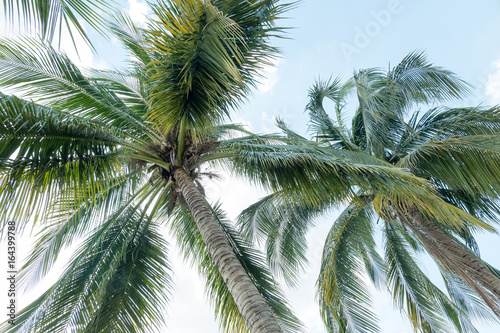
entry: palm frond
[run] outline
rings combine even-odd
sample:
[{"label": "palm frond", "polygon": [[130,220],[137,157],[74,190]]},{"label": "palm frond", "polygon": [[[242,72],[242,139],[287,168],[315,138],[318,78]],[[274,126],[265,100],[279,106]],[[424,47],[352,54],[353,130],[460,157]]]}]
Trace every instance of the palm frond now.
[{"label": "palm frond", "polygon": [[[358,148],[352,141],[348,133],[342,117],[342,111],[346,103],[346,99],[349,94],[353,93],[354,81],[350,80],[343,84],[339,83],[341,79],[337,78],[331,82],[331,79],[327,81],[318,80],[308,92],[309,102],[306,107],[310,115],[310,123],[309,128],[312,132],[315,138],[320,142],[326,143],[335,148],[344,148],[350,150],[357,150]],[[335,107],[336,121],[332,120],[326,112],[323,106],[323,101],[326,97],[335,103]]]},{"label": "palm frond", "polygon": [[122,133],[97,122],[48,108],[13,97],[0,95],[0,199],[2,214],[13,214],[18,217],[28,212],[27,207],[44,207],[58,193],[64,194],[65,188],[73,188],[83,199],[97,195],[108,182],[120,176],[123,171],[120,153],[124,148],[119,147],[124,141]]},{"label": "palm frond", "polygon": [[430,110],[421,115],[416,112],[410,121],[406,132],[392,158],[397,165],[411,170],[419,175],[427,178],[439,188],[440,195],[446,200],[476,216],[496,221],[495,212],[499,211],[498,204],[495,199],[498,195],[498,156],[497,142],[500,129],[499,112],[497,107],[487,109],[475,108],[458,108],[454,109],[436,108]]},{"label": "palm frond", "polygon": [[398,119],[401,115],[399,106],[401,102],[399,97],[395,96],[393,89],[386,81],[383,72],[378,69],[367,69],[356,72],[354,78],[359,106],[353,120],[354,140],[357,145],[363,147],[368,152],[379,158],[384,156],[383,147],[391,147],[393,138],[387,135],[391,130],[391,126],[393,121]]},{"label": "palm frond", "polygon": [[253,240],[260,242],[265,240],[266,248],[267,262],[272,272],[278,276],[284,278],[286,283],[292,286],[296,285],[300,274],[302,273],[307,263],[307,259],[306,255],[307,249],[306,236],[308,229],[314,225],[314,218],[324,207],[319,208],[315,207],[308,207],[297,205],[293,205],[282,200],[283,196],[278,193],[274,193],[263,198],[242,211],[238,217],[238,226],[243,237],[250,241]]},{"label": "palm frond", "polygon": [[460,277],[469,287],[475,291],[495,314],[499,317],[500,311],[500,278],[499,272],[483,261],[479,257],[451,235],[442,230],[439,224],[433,218],[424,216],[417,212],[410,212],[409,218],[400,218],[401,222],[412,231],[436,262],[442,267],[452,272]]},{"label": "palm frond", "polygon": [[398,227],[387,221],[384,231],[385,245],[385,257],[387,264],[387,278],[388,286],[393,296],[394,300],[396,306],[406,313],[410,322],[415,330],[421,329],[426,332],[448,332],[450,328],[445,319],[439,305],[429,289],[429,281],[425,278],[425,274],[419,269],[419,265],[408,250],[408,246],[405,240],[398,231]]},{"label": "palm frond", "polygon": [[291,128],[284,120],[280,118],[276,118],[275,123],[276,127],[278,127],[286,137],[287,138],[287,142],[297,144],[301,143],[302,144],[309,144],[309,140],[299,134],[293,130]]},{"label": "palm frond", "polygon": [[142,72],[138,71],[129,73],[109,70],[91,70],[92,80],[101,86],[105,87],[123,101],[123,102],[132,113],[138,116],[143,117],[148,111],[148,105],[147,105],[141,76]]},{"label": "palm frond", "polygon": [[84,76],[65,54],[56,52],[50,45],[30,39],[24,39],[20,42],[2,39],[0,43],[0,84],[5,87],[11,87],[22,93],[25,98],[33,99],[42,104],[59,110],[63,110],[128,131],[131,135],[135,134],[139,136],[147,135],[156,138],[155,133],[147,126],[139,115],[135,114],[111,91],[105,85],[100,85]]},{"label": "palm frond", "polygon": [[37,236],[37,240],[19,272],[18,279],[20,287],[31,288],[48,272],[59,256],[61,251],[87,234],[93,229],[98,227],[104,217],[115,214],[120,210],[127,208],[126,202],[131,203],[137,195],[131,196],[131,193],[139,193],[144,192],[144,188],[140,191],[135,191],[141,180],[136,179],[141,170],[134,170],[113,181],[110,187],[102,191],[95,199],[93,203],[81,203],[77,195],[73,196],[69,195],[68,198],[60,199],[54,203],[43,222],[41,230]]},{"label": "palm frond", "polygon": [[388,72],[387,77],[395,87],[396,94],[402,96],[401,98],[406,108],[414,105],[418,103],[444,102],[466,96],[470,91],[470,86],[458,77],[452,72],[433,65],[429,63],[424,52],[413,51],[409,54],[395,67]]},{"label": "palm frond", "polygon": [[168,299],[167,295],[171,287],[170,270],[166,255],[166,243],[159,234],[156,226],[152,224],[149,217],[135,209],[128,209],[120,213],[112,215],[86,239],[62,276],[51,288],[35,301],[19,312],[15,326],[3,327],[6,332],[62,332],[68,330],[87,332],[105,331],[110,330],[149,332],[156,329],[162,321],[164,307]]},{"label": "palm frond", "polygon": [[362,276],[364,270],[363,253],[366,247],[371,248],[375,246],[373,238],[373,228],[370,219],[369,209],[364,203],[355,204],[351,205],[342,212],[335,222],[330,231],[325,242],[320,275],[318,281],[318,295],[322,317],[330,332],[379,332],[378,320],[372,310],[371,297]]},{"label": "palm frond", "polygon": [[453,108],[437,107],[429,110],[423,113],[415,112],[410,119],[406,128],[409,132],[403,138],[399,145],[401,151],[405,156],[407,151],[411,152],[433,140],[441,140],[456,136],[460,137],[472,135],[489,135],[498,133],[500,129],[499,108],[495,107],[484,109],[479,107],[473,108]]},{"label": "palm frond", "polygon": [[[401,190],[406,187],[415,186],[413,191],[429,194],[429,190],[424,188],[426,181],[418,178],[381,160],[365,154],[341,150],[312,146],[294,145],[258,144],[243,142],[235,142],[221,147],[220,158],[215,161],[227,167],[237,174],[244,175],[253,182],[281,193],[294,193],[290,200],[294,197],[314,205],[319,201],[332,203],[341,201],[345,198],[352,196],[351,185],[365,187],[369,190],[386,191],[392,195],[397,193],[387,190],[383,184],[390,181],[394,189]],[[399,192],[403,196],[412,194]]]},{"label": "palm frond", "polygon": [[[59,29],[60,33],[62,24],[69,33],[74,45],[75,44],[74,33],[78,33],[90,45],[90,41],[84,28],[78,18],[80,17],[94,29],[103,34],[105,31],[105,21],[102,15],[103,12],[111,10],[113,2],[101,0],[90,0],[85,2],[74,0],[51,0],[47,1],[35,0],[3,0],[5,13],[12,26],[15,22],[24,23],[24,27],[30,31],[34,31],[47,41],[52,42],[54,35]],[[63,38],[59,35],[59,39]]]},{"label": "palm frond", "polygon": [[458,276],[451,272],[445,270],[441,270],[441,273],[446,286],[446,289],[451,298],[454,302],[453,303],[461,309],[461,311],[468,313],[469,316],[477,320],[484,320],[492,322],[498,322],[498,319],[486,305],[482,299]]},{"label": "palm frond", "polygon": [[116,13],[111,21],[109,22],[110,26],[109,28],[111,32],[125,47],[128,52],[133,56],[132,63],[141,68],[141,72],[149,65],[153,58],[152,51],[146,42],[143,30],[135,24],[131,18],[124,13]]}]

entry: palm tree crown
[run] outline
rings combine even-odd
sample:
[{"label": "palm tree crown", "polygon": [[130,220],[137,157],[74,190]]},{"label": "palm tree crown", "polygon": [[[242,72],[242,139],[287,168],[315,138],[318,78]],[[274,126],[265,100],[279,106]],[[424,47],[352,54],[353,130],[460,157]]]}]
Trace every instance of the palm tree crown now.
[{"label": "palm tree crown", "polygon": [[[310,102],[307,106],[314,140],[310,141],[294,132],[282,121],[277,122],[290,142],[312,151],[321,149],[330,161],[349,160],[353,162],[388,167],[411,173],[430,191],[422,196],[398,192],[412,190],[395,183],[378,184],[371,180],[346,177],[340,187],[329,179],[338,177],[339,169],[321,170],[298,182],[302,188],[294,188],[295,200],[285,193],[269,195],[242,212],[239,219],[242,231],[247,237],[265,240],[269,266],[293,285],[306,261],[306,233],[316,217],[340,203],[350,203],[334,223],[326,239],[317,287],[322,316],[329,332],[379,332],[377,320],[371,309],[370,295],[363,275],[368,277],[378,286],[385,286],[392,295],[395,303],[408,317],[415,330],[426,332],[447,332],[455,329],[460,332],[477,332],[469,319],[476,317],[492,318],[500,315],[500,272],[482,260],[472,233],[477,230],[492,230],[500,209],[498,202],[500,185],[500,157],[498,147],[500,136],[500,109],[435,107],[440,103],[461,97],[469,92],[468,85],[448,71],[428,63],[423,53],[414,52],[405,57],[399,65],[387,71],[376,69],[360,70],[344,84],[339,79],[317,82],[309,91]],[[439,266],[448,294],[436,287],[420,268],[415,254],[428,252]],[[382,257],[376,250],[374,235],[379,225],[383,235],[385,252]],[[351,127],[347,125],[345,115],[349,110],[349,98],[357,100]],[[335,119],[329,116],[324,107],[325,98],[333,101]],[[430,111],[421,112],[420,108],[430,106]]]}]

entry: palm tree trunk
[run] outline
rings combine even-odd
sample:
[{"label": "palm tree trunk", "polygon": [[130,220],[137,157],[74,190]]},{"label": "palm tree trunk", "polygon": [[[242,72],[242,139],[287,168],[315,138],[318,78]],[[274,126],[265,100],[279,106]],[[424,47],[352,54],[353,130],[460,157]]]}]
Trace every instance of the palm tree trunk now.
[{"label": "palm tree trunk", "polygon": [[455,239],[443,231],[434,223],[422,215],[417,209],[412,209],[409,213],[411,221],[405,219],[405,223],[419,239],[432,256],[436,259],[445,267],[450,269],[463,279],[485,302],[494,311],[496,315],[500,317],[500,279],[476,256]]},{"label": "palm tree trunk", "polygon": [[204,198],[195,186],[189,173],[183,168],[178,168],[174,173],[175,180],[179,186],[196,224],[211,256],[221,275],[226,283],[231,294],[251,333],[282,333],[282,330],[275,316],[237,258],[224,233],[214,218],[211,211]]}]

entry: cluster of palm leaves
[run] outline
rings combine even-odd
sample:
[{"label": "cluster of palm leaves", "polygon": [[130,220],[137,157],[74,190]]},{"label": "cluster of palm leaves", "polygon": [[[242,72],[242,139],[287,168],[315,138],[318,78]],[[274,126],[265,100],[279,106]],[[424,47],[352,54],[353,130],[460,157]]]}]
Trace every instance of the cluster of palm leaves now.
[{"label": "cluster of palm leaves", "polygon": [[[77,249],[63,274],[44,294],[18,313],[16,325],[2,324],[4,332],[149,332],[161,330],[171,288],[168,246],[162,233],[168,229],[186,258],[206,281],[206,291],[222,330],[229,332],[299,332],[305,329],[289,309],[272,271],[293,284],[305,262],[305,236],[315,217],[334,206],[349,203],[328,235],[318,287],[321,310],[327,327],[332,332],[370,332],[378,329],[362,274],[367,274],[375,283],[386,285],[415,328],[428,332],[450,331],[475,332],[470,317],[499,315],[499,272],[480,259],[473,235],[474,230],[490,230],[498,212],[498,155],[499,109],[434,109],[423,114],[411,113],[418,106],[461,97],[467,86],[450,72],[428,65],[422,54],[411,54],[387,74],[376,70],[360,71],[350,82],[319,82],[311,91],[310,111],[315,140],[307,140],[279,122],[282,134],[255,135],[239,125],[224,123],[230,111],[246,98],[260,69],[279,51],[270,44],[270,37],[283,34],[275,22],[291,5],[271,0],[165,0],[151,6],[154,14],[146,29],[140,29],[125,15],[116,14],[108,29],[129,51],[130,61],[127,70],[92,70],[87,74],[51,45],[55,22],[73,22],[73,10],[86,12],[101,1],[6,1],[10,15],[36,13],[34,22],[41,27],[43,39],[0,40],[0,88],[16,92],[16,96],[0,94],[0,215],[18,220],[21,229],[29,223],[42,230],[19,276],[24,288],[31,288],[46,275],[63,249],[76,244]],[[210,204],[204,193],[204,184],[216,176],[214,167],[243,176],[273,193],[240,214],[241,231],[234,227],[218,204]],[[449,294],[440,291],[419,269],[413,255],[426,250],[439,263]],[[346,100],[356,90],[359,104],[350,130],[344,123]],[[374,238],[376,215],[383,221],[385,259],[376,252]],[[325,97],[335,102],[337,120],[332,120],[321,105]],[[268,259],[253,247],[250,238],[265,238]]]},{"label": "cluster of palm leaves", "polygon": [[[371,308],[369,281],[388,290],[397,306],[407,315],[414,329],[426,332],[477,332],[470,319],[485,318],[492,319],[500,314],[500,272],[481,259],[473,232],[480,230],[493,231],[499,215],[500,165],[499,137],[500,125],[500,108],[445,108],[436,105],[461,97],[469,92],[468,86],[452,73],[428,63],[423,53],[414,52],[405,57],[397,66],[387,71],[376,69],[361,70],[343,84],[339,79],[317,82],[309,91],[310,101],[306,109],[309,113],[313,140],[309,140],[292,131],[282,120],[277,123],[291,142],[322,150],[333,159],[348,159],[365,164],[394,167],[409,172],[425,183],[430,192],[427,197],[401,201],[387,196],[386,190],[400,191],[396,183],[382,190],[371,181],[360,182],[350,178],[351,186],[343,192],[337,187],[332,191],[327,184],[323,189],[326,193],[340,191],[334,195],[348,205],[333,224],[325,242],[320,274],[317,284],[318,299],[325,324],[331,332],[379,332],[377,320]],[[306,233],[319,215],[339,205],[328,194],[294,202],[286,199],[279,193],[273,193],[248,208],[240,216],[242,231],[247,237],[265,241],[268,260],[272,269],[293,285],[306,261]],[[426,252],[435,260],[443,278],[447,293],[439,289],[424,273],[416,256]],[[375,239],[381,233],[383,237],[383,255],[377,252]],[[333,102],[333,118],[328,115],[324,107],[325,98]],[[353,114],[350,128],[345,119],[348,113]],[[358,103],[349,109],[352,98]],[[323,179],[314,186],[324,187]]]}]

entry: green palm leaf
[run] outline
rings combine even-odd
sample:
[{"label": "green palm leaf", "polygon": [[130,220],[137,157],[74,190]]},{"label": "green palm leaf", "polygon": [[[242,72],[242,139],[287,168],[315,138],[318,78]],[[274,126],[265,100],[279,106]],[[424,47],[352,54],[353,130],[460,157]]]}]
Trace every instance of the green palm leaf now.
[{"label": "green palm leaf", "polygon": [[50,45],[29,39],[23,39],[22,42],[7,40],[0,40],[0,84],[4,87],[11,87],[22,93],[27,98],[34,99],[45,105],[59,110],[63,110],[111,125],[124,130],[128,130],[130,134],[155,136],[154,132],[145,125],[140,116],[131,112],[126,106],[123,101],[103,85],[99,85],[86,77],[71,61],[66,55],[55,51]]},{"label": "green palm leaf", "polygon": [[122,133],[96,122],[45,107],[13,97],[0,95],[0,144],[0,177],[2,214],[12,214],[17,217],[29,213],[26,208],[43,207],[60,193],[64,195],[64,190],[70,188],[83,199],[99,194],[102,187],[108,186],[108,180],[118,178],[123,172],[119,145],[124,142]]},{"label": "green palm leaf", "polygon": [[395,67],[387,72],[387,77],[394,86],[397,93],[401,98],[406,108],[419,103],[445,102],[454,99],[464,97],[470,92],[470,86],[462,80],[458,78],[453,72],[446,70],[440,67],[434,66],[427,61],[425,53],[416,51],[409,54]]},{"label": "green palm leaf", "polygon": [[320,209],[298,205],[293,205],[289,202],[283,200],[283,195],[279,193],[275,193],[267,196],[242,211],[238,217],[238,224],[243,237],[249,240],[265,241],[267,260],[269,267],[273,273],[280,277],[283,277],[287,283],[292,286],[296,285],[300,274],[302,273],[307,263],[306,251],[307,252],[306,234],[309,228],[314,226],[313,217],[319,213]]},{"label": "green palm leaf", "polygon": [[328,235],[325,243],[320,274],[318,281],[318,295],[322,317],[330,332],[379,332],[378,322],[372,310],[369,291],[362,277],[364,266],[362,254],[366,247],[370,248],[374,247],[373,230],[370,218],[369,208],[360,203],[351,205],[338,217]]},{"label": "green palm leaf", "polygon": [[88,332],[107,331],[112,328],[122,331],[132,331],[149,332],[153,329],[157,329],[162,317],[162,310],[168,299],[166,293],[170,288],[169,266],[166,257],[166,244],[159,234],[155,225],[150,223],[150,218],[133,209],[128,209],[120,213],[111,215],[106,222],[92,232],[83,243],[78,252],[60,279],[45,293],[18,314],[15,326],[3,327],[6,332],[36,332],[40,331],[61,332],[68,330],[75,330]]},{"label": "green palm leaf", "polygon": [[[184,118],[190,128],[196,127],[200,130],[220,123],[223,118],[228,116],[230,108],[234,107],[245,97],[254,81],[253,76],[256,72],[276,50],[268,46],[266,38],[274,31],[272,22],[281,11],[283,6],[275,5],[275,1],[264,0],[256,1],[232,1],[212,4],[196,0],[186,1],[173,0],[162,3],[155,10],[160,20],[147,35],[157,53],[164,55],[153,62],[152,69],[157,73],[152,76],[152,91],[150,96],[151,110],[149,117],[163,130],[167,130]],[[173,14],[166,15],[167,11]]]},{"label": "green palm leaf", "polygon": [[419,269],[419,265],[414,259],[408,249],[407,244],[398,231],[398,227],[394,226],[390,223],[386,223],[384,235],[385,239],[385,254],[388,270],[387,281],[396,305],[407,314],[414,329],[421,329],[427,332],[448,332],[450,329],[444,317],[439,309],[439,305],[431,294],[429,288],[429,281],[425,278],[425,274]]},{"label": "green palm leaf", "polygon": [[75,44],[74,33],[76,32],[86,40],[90,44],[88,37],[84,28],[78,19],[78,15],[96,30],[102,33],[105,31],[104,21],[101,15],[103,11],[113,9],[108,1],[100,0],[90,0],[85,2],[74,0],[51,0],[47,1],[35,0],[4,0],[3,2],[6,15],[12,26],[17,20],[20,26],[22,21],[25,27],[34,31],[42,36],[42,38],[50,42],[54,39],[54,35],[59,29],[59,34],[62,24],[67,29],[74,44]]},{"label": "green palm leaf", "polygon": [[43,223],[43,227],[37,236],[37,240],[22,267],[18,279],[20,285],[31,289],[49,271],[59,256],[62,250],[83,237],[101,224],[102,217],[116,214],[125,208],[124,202],[131,203],[137,196],[130,197],[130,193],[135,193],[138,185],[136,179],[138,171],[134,170],[115,180],[109,188],[102,191],[101,195],[96,197],[93,204],[81,202],[77,196],[70,196],[66,199],[61,199],[55,202]]}]

